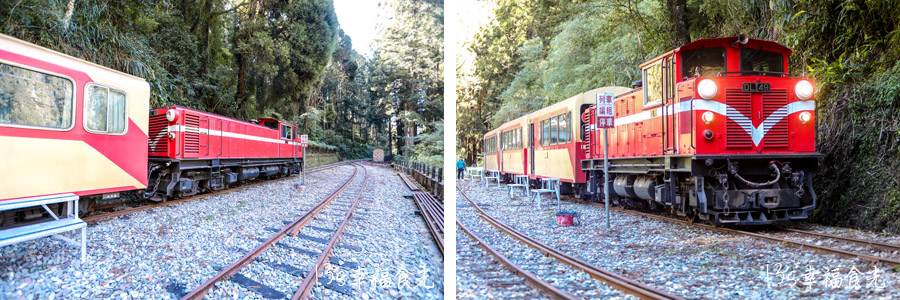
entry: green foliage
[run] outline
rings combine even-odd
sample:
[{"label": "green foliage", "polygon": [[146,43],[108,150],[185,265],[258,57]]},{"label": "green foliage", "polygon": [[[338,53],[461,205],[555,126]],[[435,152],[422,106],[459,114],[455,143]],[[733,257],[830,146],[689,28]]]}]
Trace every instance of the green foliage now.
[{"label": "green foliage", "polygon": [[[335,46],[337,20],[330,0],[276,2],[251,0],[235,3],[229,0],[163,1],[141,0],[137,1],[65,0],[0,1],[0,32],[70,55],[147,79],[151,87],[151,106],[181,105],[244,119],[270,115],[266,113],[278,111],[284,119],[300,114],[309,93],[316,86]],[[68,3],[74,4],[69,11]]]},{"label": "green foliage", "polygon": [[424,140],[418,139],[424,143],[417,143],[416,135],[433,131],[433,123],[443,119],[443,0],[390,0],[383,4],[392,11],[391,20],[381,28],[382,34],[375,42],[375,54],[372,60],[373,66],[371,78],[372,96],[376,104],[386,108],[389,131],[387,138],[389,153],[394,154],[396,149],[406,156],[410,156],[425,153],[430,156],[441,155],[442,150]]}]

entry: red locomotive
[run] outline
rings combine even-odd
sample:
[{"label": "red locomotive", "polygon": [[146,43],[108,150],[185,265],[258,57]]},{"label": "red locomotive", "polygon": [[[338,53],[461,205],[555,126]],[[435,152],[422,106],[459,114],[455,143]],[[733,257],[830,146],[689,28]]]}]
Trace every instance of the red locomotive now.
[{"label": "red locomotive", "polygon": [[[756,225],[808,218],[806,213],[815,208],[816,198],[812,185],[812,178],[816,171],[819,154],[815,152],[814,88],[811,79],[788,77],[788,58],[792,50],[773,42],[742,37],[699,40],[671,51],[643,64],[643,88],[615,97],[615,129],[609,129],[610,193],[622,199],[645,200],[653,206],[665,206],[678,214],[710,220],[715,224]],[[603,143],[592,142],[584,146],[582,169],[589,176],[587,193],[601,195],[603,175]],[[602,130],[588,130],[589,141],[600,141]],[[582,117],[595,123],[591,110],[586,110]]]},{"label": "red locomotive", "polygon": [[[668,52],[641,65],[643,76],[630,91],[613,86],[581,94],[527,116],[528,132],[525,136],[526,159],[514,159],[529,165],[520,173],[511,168],[494,153],[486,153],[486,168],[510,175],[525,173],[532,178],[557,177],[564,181],[563,190],[572,192],[578,197],[603,198],[603,181],[608,180],[610,197],[625,206],[642,205],[668,209],[679,215],[708,220],[717,225],[759,225],[804,219],[817,204],[812,182],[820,155],[815,150],[815,121],[814,84],[808,78],[789,78],[788,60],[791,50],[775,42],[751,39],[742,36],[699,40]],[[614,93],[614,128],[609,128],[609,179],[603,178],[603,130],[597,128],[596,105],[591,105],[598,93]],[[493,142],[496,130],[486,135],[486,141]],[[503,145],[485,148],[503,152]],[[579,118],[568,118],[567,112],[576,113]]]},{"label": "red locomotive", "polygon": [[180,197],[193,195],[203,191],[221,190],[234,183],[258,177],[284,176],[299,173],[302,161],[302,149],[299,138],[293,125],[273,119],[261,119],[255,124],[187,108],[174,106],[155,109],[150,112],[148,145],[151,188],[145,192],[148,198],[159,200],[173,196]]}]

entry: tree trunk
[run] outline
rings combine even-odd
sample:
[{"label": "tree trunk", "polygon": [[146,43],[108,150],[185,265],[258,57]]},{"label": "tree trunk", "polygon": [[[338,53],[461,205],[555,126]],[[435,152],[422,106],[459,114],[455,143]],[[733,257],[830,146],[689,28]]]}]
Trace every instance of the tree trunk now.
[{"label": "tree trunk", "polygon": [[675,39],[673,47],[677,47],[691,42],[687,24],[684,19],[686,7],[686,0],[667,0],[667,2],[669,13],[670,23],[675,34]]},{"label": "tree trunk", "polygon": [[63,25],[64,28],[68,28],[72,16],[74,12],[75,6],[75,0],[69,0],[67,6],[67,8],[62,21]]}]

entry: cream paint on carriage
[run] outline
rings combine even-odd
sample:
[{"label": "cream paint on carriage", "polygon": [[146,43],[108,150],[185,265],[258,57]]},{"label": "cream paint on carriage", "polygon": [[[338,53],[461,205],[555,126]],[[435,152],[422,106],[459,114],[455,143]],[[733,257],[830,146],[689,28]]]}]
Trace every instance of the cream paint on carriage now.
[{"label": "cream paint on carriage", "polygon": [[[168,126],[168,132],[190,132],[208,135],[218,136],[265,142],[285,144],[286,140],[268,138],[224,131],[215,130],[204,128],[194,127],[179,125]],[[297,146],[302,145],[298,142],[289,141],[287,144]]]},{"label": "cream paint on carriage", "polygon": [[519,174],[524,174],[524,149],[515,149],[511,150],[503,150],[503,159],[502,163],[504,172],[509,172]]},{"label": "cream paint on carriage", "polygon": [[[83,141],[0,136],[0,152],[15,158],[0,160],[0,170],[21,170],[17,175],[0,180],[0,200],[38,195],[88,191],[120,187],[130,187],[135,190],[147,187],[130,175],[101,153]],[[57,170],[53,172],[42,172],[39,170],[52,170]],[[92,172],[83,172],[88,168]]]},{"label": "cream paint on carriage", "polygon": [[534,154],[535,152],[535,171],[533,175],[537,175],[543,177],[552,177],[570,181],[574,180],[574,171],[569,149],[565,148],[559,149],[545,150],[535,149]]}]

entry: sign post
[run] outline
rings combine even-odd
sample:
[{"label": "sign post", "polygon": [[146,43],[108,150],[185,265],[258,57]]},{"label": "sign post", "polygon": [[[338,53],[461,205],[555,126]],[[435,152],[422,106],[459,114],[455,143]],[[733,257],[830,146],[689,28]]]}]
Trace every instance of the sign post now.
[{"label": "sign post", "polygon": [[304,158],[301,163],[302,164],[301,169],[300,179],[301,181],[300,183],[301,189],[305,189],[305,177],[306,169],[305,164],[307,156],[304,149],[308,147],[308,135],[301,135],[300,138],[300,146],[303,150],[303,154]]},{"label": "sign post", "polygon": [[608,231],[611,230],[610,225],[610,221],[609,206],[610,208],[609,189],[608,185],[609,183],[608,150],[608,128],[614,128],[614,105],[613,103],[614,95],[609,93],[604,93],[602,94],[597,94],[596,103],[597,114],[596,128],[603,128],[603,138],[604,164],[603,168],[604,174],[604,180],[603,191],[605,198],[605,203],[606,225]]}]

